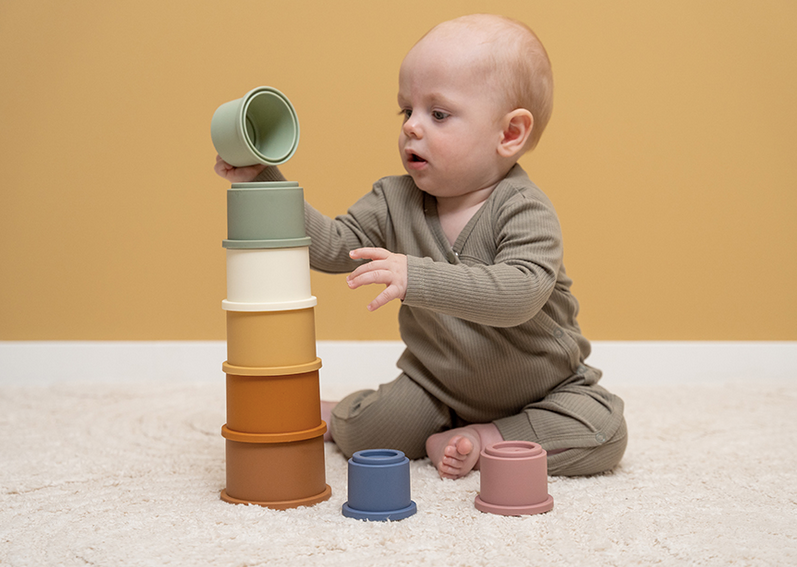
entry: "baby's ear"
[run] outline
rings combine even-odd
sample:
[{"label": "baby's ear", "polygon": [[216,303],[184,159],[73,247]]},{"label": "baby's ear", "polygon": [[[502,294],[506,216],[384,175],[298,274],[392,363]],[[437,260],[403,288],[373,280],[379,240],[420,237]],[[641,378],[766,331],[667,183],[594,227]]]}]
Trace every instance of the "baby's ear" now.
[{"label": "baby's ear", "polygon": [[502,132],[498,150],[499,155],[509,158],[516,157],[523,152],[533,128],[534,120],[532,115],[527,109],[516,109],[505,115],[502,121]]}]

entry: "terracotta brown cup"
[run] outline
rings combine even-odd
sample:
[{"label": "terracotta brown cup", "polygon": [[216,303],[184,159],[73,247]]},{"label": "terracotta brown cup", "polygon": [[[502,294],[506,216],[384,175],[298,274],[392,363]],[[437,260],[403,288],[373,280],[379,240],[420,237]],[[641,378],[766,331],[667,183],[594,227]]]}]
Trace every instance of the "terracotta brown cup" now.
[{"label": "terracotta brown cup", "polygon": [[482,512],[504,515],[531,515],[550,511],[553,507],[553,499],[547,492],[547,453],[539,444],[523,441],[503,441],[486,447],[481,451],[479,461],[481,490],[475,501],[475,507]]},{"label": "terracotta brown cup", "polygon": [[[227,303],[227,361],[230,365],[246,367],[278,367],[293,366],[310,363],[316,360],[316,342],[314,308],[295,309],[271,311],[230,311]],[[258,304],[241,304],[245,307]]]},{"label": "terracotta brown cup", "polygon": [[254,504],[275,509],[284,509],[313,505],[328,499],[332,490],[325,482],[325,467],[323,434],[327,430],[324,422],[319,426],[310,430],[284,434],[251,434],[233,431],[224,426],[221,433],[226,440],[226,487],[220,495],[223,500],[232,503]]},{"label": "terracotta brown cup", "polygon": [[[316,364],[277,368],[236,368],[225,364],[223,368],[226,374],[227,427],[234,431],[249,433],[284,433],[314,429],[321,424],[319,376],[320,358]],[[312,371],[304,369],[315,367]]]}]

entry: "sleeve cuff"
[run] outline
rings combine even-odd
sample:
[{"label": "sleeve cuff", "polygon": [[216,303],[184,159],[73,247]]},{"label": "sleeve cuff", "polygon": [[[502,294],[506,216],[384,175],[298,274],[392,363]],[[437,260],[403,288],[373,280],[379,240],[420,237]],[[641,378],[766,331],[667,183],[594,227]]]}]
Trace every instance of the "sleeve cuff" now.
[{"label": "sleeve cuff", "polygon": [[253,181],[254,182],[275,182],[286,181],[286,178],[282,174],[279,169],[275,166],[268,166],[257,175]]}]

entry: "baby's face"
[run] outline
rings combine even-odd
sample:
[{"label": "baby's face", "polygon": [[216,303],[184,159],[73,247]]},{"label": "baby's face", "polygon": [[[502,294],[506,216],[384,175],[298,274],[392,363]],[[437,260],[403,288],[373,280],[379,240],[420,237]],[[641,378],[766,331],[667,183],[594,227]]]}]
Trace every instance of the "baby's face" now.
[{"label": "baby's face", "polygon": [[437,197],[456,197],[493,185],[505,174],[505,164],[497,153],[502,131],[501,119],[504,113],[499,102],[501,98],[493,81],[487,80],[490,75],[484,59],[484,45],[469,38],[453,36],[427,36],[408,53],[400,69],[398,101],[404,120],[399,139],[399,147],[404,167],[419,188]]}]

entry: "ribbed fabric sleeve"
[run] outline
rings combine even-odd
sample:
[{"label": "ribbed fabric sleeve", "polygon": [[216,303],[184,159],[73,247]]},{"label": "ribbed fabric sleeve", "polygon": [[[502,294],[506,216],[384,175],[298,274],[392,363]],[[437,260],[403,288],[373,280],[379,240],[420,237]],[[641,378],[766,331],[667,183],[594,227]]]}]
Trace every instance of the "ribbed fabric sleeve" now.
[{"label": "ribbed fabric sleeve", "polygon": [[[489,326],[512,327],[523,323],[534,317],[551,296],[560,269],[562,252],[559,224],[552,208],[512,186],[498,188],[498,195],[486,204],[489,209],[481,214],[483,222],[474,224],[465,238],[454,243],[455,263],[435,261],[431,258],[410,258],[408,262],[409,282],[405,303]],[[486,223],[489,218],[489,234],[478,234],[487,229]]]},{"label": "ribbed fabric sleeve", "polygon": [[253,182],[275,182],[286,181],[285,177],[283,176],[281,172],[277,167],[271,166],[263,169],[253,180]]},{"label": "ribbed fabric sleeve", "polygon": [[387,207],[380,185],[376,184],[371,192],[363,197],[350,209],[348,214],[339,216],[335,219],[330,219],[316,210],[309,204],[305,202],[306,233],[311,238],[310,259],[311,267],[316,270],[329,273],[346,273],[355,269],[362,261],[352,261],[348,253],[354,249],[364,247],[376,247],[389,248],[385,241]]}]

